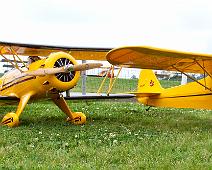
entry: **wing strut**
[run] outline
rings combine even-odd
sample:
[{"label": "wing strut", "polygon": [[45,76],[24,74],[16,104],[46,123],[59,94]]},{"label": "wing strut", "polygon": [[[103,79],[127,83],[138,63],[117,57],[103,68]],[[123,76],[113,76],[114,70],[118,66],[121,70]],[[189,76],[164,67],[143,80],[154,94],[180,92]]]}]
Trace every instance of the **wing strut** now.
[{"label": "wing strut", "polygon": [[173,66],[172,67],[183,74],[197,83],[202,86],[206,89],[212,92],[211,88],[207,87],[205,83],[205,85],[201,83],[196,79],[182,71],[177,68],[178,67]]},{"label": "wing strut", "polygon": [[[12,63],[14,62],[12,62],[6,57],[1,53],[0,54],[7,62],[8,62],[15,68],[17,68],[21,73],[22,71],[18,68],[20,67],[16,67],[18,66]],[[4,47],[1,48],[1,49],[2,50]],[[1,51],[0,50],[0,52],[1,52]]]},{"label": "wing strut", "polygon": [[113,77],[114,73],[114,67],[112,64],[111,67],[110,67],[105,75],[105,76],[97,92],[97,94],[100,94],[102,90],[104,84],[106,80],[106,79],[109,75],[111,73],[109,85],[107,93],[108,97],[110,93],[119,75],[122,69],[122,67],[119,68],[117,75],[115,78],[116,79],[112,79],[115,77]]},{"label": "wing strut", "polygon": [[[19,70],[21,72],[23,72],[19,67],[18,65],[18,60],[27,68],[26,65],[17,54],[13,48],[11,47],[7,47],[9,48],[5,49],[5,46],[3,46],[0,50],[0,55],[8,62],[15,68]],[[14,63],[5,56],[3,55],[2,50],[8,50],[10,51],[13,57],[13,59]],[[17,56],[17,60],[18,59],[17,61],[16,58]]]},{"label": "wing strut", "polygon": [[205,73],[212,78],[211,74],[205,69],[204,65],[204,61],[201,62],[203,62],[203,66],[196,60],[194,60],[201,69],[202,67],[203,72],[204,70],[204,76],[205,74]]},{"label": "wing strut", "polygon": [[[12,47],[10,47],[10,49],[13,55],[14,60],[17,61],[15,59],[15,55],[21,63],[27,68],[26,64],[23,62],[23,61],[18,55]],[[17,62],[16,63],[17,65]]]},{"label": "wing strut", "polygon": [[105,76],[97,92],[97,94],[100,94],[102,90],[104,84],[106,80],[106,79],[108,76],[112,68],[112,64],[111,67],[110,67],[105,75]]},{"label": "wing strut", "polygon": [[[120,67],[116,77],[112,82],[112,76],[111,77],[110,81],[111,79],[110,85],[108,90],[107,95],[109,95],[113,87],[113,86],[115,83],[122,69],[122,67]],[[113,65],[112,75],[114,74],[114,67]]]}]

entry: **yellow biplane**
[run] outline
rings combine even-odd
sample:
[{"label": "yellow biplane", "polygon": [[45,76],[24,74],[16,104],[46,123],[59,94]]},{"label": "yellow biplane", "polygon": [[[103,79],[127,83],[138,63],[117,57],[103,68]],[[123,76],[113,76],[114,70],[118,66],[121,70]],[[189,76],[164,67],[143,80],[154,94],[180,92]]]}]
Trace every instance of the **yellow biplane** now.
[{"label": "yellow biplane", "polygon": [[[85,60],[89,59],[98,60],[105,60],[106,53],[111,49],[101,48],[79,48],[63,47],[53,46],[35,45],[15,43],[0,42],[0,56],[15,68],[3,75],[0,79],[0,100],[3,100],[3,104],[12,104],[14,99],[19,102],[17,109],[15,113],[11,112],[6,114],[3,118],[1,124],[6,125],[11,127],[19,125],[19,117],[29,100],[35,100],[43,98],[51,98],[57,106],[68,116],[68,121],[69,121],[75,124],[84,124],[86,120],[86,116],[81,112],[72,112],[69,108],[65,100],[61,95],[60,92],[73,88],[77,83],[79,79],[81,71],[100,67],[102,63],[95,63],[77,64],[77,60]],[[21,59],[19,55],[24,56],[28,56],[28,64]],[[12,60],[9,58],[12,57]]]},{"label": "yellow biplane", "polygon": [[[137,91],[130,96],[126,95],[117,96],[117,98],[127,98],[136,96],[138,101],[148,106],[170,107],[181,108],[195,108],[212,109],[210,102],[212,98],[212,55],[174,51],[149,47],[124,47],[115,49],[103,48],[80,48],[68,47],[50,46],[0,42],[0,55],[15,68],[3,75],[0,79],[0,99],[5,104],[12,104],[14,100],[19,103],[15,113],[11,112],[6,114],[3,118],[1,124],[12,127],[19,125],[19,117],[29,100],[36,100],[44,98],[52,99],[55,104],[69,117],[66,119],[74,124],[84,124],[86,120],[86,116],[81,112],[72,112],[68,106],[61,92],[65,91],[74,87],[78,81],[80,76],[80,71],[100,67],[101,63],[77,64],[77,60],[107,60],[112,64],[111,68],[118,66],[132,68],[142,68],[139,79]],[[180,72],[193,80],[194,82],[183,85],[165,89],[161,86],[153,71],[147,69],[176,71]],[[76,96],[68,99],[84,99],[107,98],[111,96]],[[204,79],[196,80],[187,73],[200,73],[204,75]],[[18,56],[28,56],[28,65]],[[110,81],[108,93],[110,92],[115,81]],[[97,92],[101,91],[102,84]],[[118,73],[120,73],[121,68]]]},{"label": "yellow biplane", "polygon": [[[114,49],[109,52],[106,57],[109,62],[114,65],[119,65],[131,68],[142,68],[138,84],[138,88],[135,94],[139,102],[143,103],[145,105],[150,106],[163,107],[186,108],[212,109],[212,103],[211,105],[212,97],[212,55],[207,54],[203,54],[184,52],[175,51],[156,48],[150,47],[139,47],[133,46],[131,47],[125,47]],[[187,83],[187,84],[165,89],[161,87],[159,82],[152,70],[147,69],[162,70],[177,71],[182,73],[194,81],[195,82]],[[198,80],[188,75],[188,73],[200,73],[204,75],[203,79]]]}]

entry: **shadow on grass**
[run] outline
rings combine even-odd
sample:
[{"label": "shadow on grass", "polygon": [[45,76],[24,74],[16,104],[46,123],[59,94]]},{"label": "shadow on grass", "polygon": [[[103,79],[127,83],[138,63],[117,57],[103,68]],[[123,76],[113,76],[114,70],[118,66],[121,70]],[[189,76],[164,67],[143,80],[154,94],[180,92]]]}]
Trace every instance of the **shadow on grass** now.
[{"label": "shadow on grass", "polygon": [[[145,111],[145,108],[139,105],[117,104],[115,108],[107,103],[105,104],[101,104],[96,103],[93,107],[88,107],[88,112],[94,109],[96,105],[100,110],[96,113],[87,115],[87,123],[86,128],[90,129],[89,126],[94,125],[98,127],[106,126],[110,126],[116,128],[122,126],[126,126],[129,128],[137,129],[142,128],[152,129],[164,131],[170,130],[181,131],[192,131],[190,132],[199,131],[212,131],[212,123],[211,112],[207,111],[187,109],[172,109],[156,108],[152,108],[148,111]],[[42,103],[38,105],[32,105],[33,107],[27,107],[21,117],[21,126],[46,127],[54,128],[56,126],[63,126],[74,126],[66,122],[66,116],[61,112],[55,112],[56,107],[52,107],[52,105],[48,103]],[[4,113],[0,117],[2,119],[5,113],[16,109],[16,106],[5,106],[0,108],[0,112]],[[47,108],[52,109],[45,114],[41,115]],[[79,107],[85,107],[84,104]],[[209,116],[205,116],[206,113]],[[35,106],[40,106],[36,108]],[[34,106],[35,108],[32,110]]]},{"label": "shadow on grass", "polygon": [[[131,110],[121,109],[111,114],[95,114],[87,116],[87,120],[86,129],[95,128],[91,125],[95,125],[95,127],[101,127],[110,126],[114,128],[117,128],[121,126],[127,126],[128,128],[137,129],[142,128],[159,130],[160,131],[168,131],[166,130],[172,131],[172,130],[181,132],[184,131],[196,132],[199,131],[212,131],[212,119],[208,118],[201,118],[195,115],[195,113],[190,113],[188,109],[182,113],[181,110],[177,110],[155,109],[150,111],[138,110]],[[66,126],[70,126],[74,128],[75,125],[71,125],[65,121],[66,117],[61,113],[61,115],[55,116],[43,115],[45,116],[31,116],[27,115],[23,116],[22,121],[22,126],[45,127],[52,128],[60,126],[62,127]]]},{"label": "shadow on grass", "polygon": [[62,116],[51,116],[45,115],[47,116],[42,116],[36,117],[30,116],[32,117],[24,116],[21,120],[21,125],[25,126],[29,126],[31,125],[36,126],[36,124],[40,126],[40,125],[45,126],[53,126],[58,125],[56,126],[66,124],[66,119],[65,117],[61,115]]}]

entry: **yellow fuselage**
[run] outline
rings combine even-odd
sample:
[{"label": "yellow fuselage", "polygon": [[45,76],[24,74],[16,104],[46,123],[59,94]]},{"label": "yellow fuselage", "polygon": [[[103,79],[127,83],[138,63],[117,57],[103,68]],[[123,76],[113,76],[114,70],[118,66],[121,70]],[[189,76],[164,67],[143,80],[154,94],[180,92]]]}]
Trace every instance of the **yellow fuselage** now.
[{"label": "yellow fuselage", "polygon": [[[212,91],[209,90],[202,86],[196,82],[192,82],[187,84],[165,89],[162,90],[160,94],[152,95],[146,97],[142,97],[138,95],[137,96],[138,101],[146,105],[150,106],[163,107],[183,108],[187,108],[208,109],[212,109],[212,103],[211,105],[212,97]],[[207,87],[212,87],[212,81],[210,77],[209,76],[205,78],[198,81]]]},{"label": "yellow fuselage", "polygon": [[[74,87],[79,79],[80,73],[79,71],[76,71],[75,76],[71,82],[61,82],[57,79],[55,75],[35,76],[27,76],[21,77],[22,73],[18,69],[14,69],[5,74],[4,76],[0,78],[0,96],[13,96],[18,98],[22,98],[26,95],[30,95],[30,99],[37,99],[46,97],[50,97],[56,93],[67,90]],[[46,67],[48,68],[53,67],[52,64],[53,63],[57,60],[57,56],[55,57],[54,55],[54,61],[51,60],[51,58],[39,60],[29,65],[28,68],[20,68],[24,71],[29,70],[27,71],[32,71],[36,70],[40,68]]]}]

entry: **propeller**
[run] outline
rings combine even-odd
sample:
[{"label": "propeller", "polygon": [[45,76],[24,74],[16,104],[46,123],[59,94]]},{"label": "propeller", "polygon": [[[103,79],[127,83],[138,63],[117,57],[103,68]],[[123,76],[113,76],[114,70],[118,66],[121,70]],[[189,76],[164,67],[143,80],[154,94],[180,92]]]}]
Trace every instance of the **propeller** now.
[{"label": "propeller", "polygon": [[81,71],[97,68],[101,67],[103,65],[100,63],[87,63],[83,64],[80,64],[76,65],[68,64],[64,66],[52,68],[41,68],[34,71],[31,71],[23,73],[25,77],[26,76],[42,76],[55,74],[62,73],[69,73],[75,71]]}]

